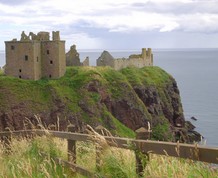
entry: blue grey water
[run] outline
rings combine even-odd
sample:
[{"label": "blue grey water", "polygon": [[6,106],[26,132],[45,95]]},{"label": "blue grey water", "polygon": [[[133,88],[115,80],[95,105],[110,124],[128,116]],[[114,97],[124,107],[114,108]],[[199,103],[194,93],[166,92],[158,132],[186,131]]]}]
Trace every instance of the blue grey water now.
[{"label": "blue grey water", "polygon": [[196,130],[200,132],[205,138],[207,145],[218,146],[218,78],[218,49],[210,49],[204,50],[200,50],[172,51],[159,51],[155,52],[155,65],[160,66],[173,76],[176,80],[180,90],[181,98],[183,106],[186,119],[189,120],[191,116],[195,116],[198,120],[196,122],[190,121],[196,126]]},{"label": "blue grey water", "polygon": [[[185,116],[186,120],[191,121],[196,127],[196,131],[200,132],[205,138],[204,143],[209,146],[214,146],[218,147],[218,78],[218,49],[172,49],[170,50],[154,50],[154,65],[162,68],[173,76],[176,80],[179,88],[184,111]],[[115,57],[127,57],[131,54],[136,53],[140,53],[140,51],[116,51],[110,53]],[[90,53],[91,64],[95,66],[95,60],[100,56],[100,52]],[[80,54],[82,59],[89,54],[84,52]],[[194,121],[190,119],[192,116],[196,117],[198,121]]]},{"label": "blue grey water", "polygon": [[[170,50],[154,50],[154,65],[158,66],[162,68],[172,75],[176,80],[179,88],[185,116],[186,120],[190,121],[196,126],[196,130],[202,134],[205,138],[206,144],[210,146],[214,146],[218,147],[218,78],[218,49],[175,49]],[[79,51],[81,59],[83,59],[87,56],[89,56],[91,65],[95,65],[97,59],[100,55],[102,51],[96,51],[98,52],[91,51],[87,52],[83,51]],[[127,57],[131,54],[136,53],[140,53],[140,51],[111,51],[111,54],[115,57]],[[4,57],[4,53],[0,51],[0,66],[3,66],[5,62]],[[191,116],[195,116],[198,120],[196,121],[190,120]]]}]

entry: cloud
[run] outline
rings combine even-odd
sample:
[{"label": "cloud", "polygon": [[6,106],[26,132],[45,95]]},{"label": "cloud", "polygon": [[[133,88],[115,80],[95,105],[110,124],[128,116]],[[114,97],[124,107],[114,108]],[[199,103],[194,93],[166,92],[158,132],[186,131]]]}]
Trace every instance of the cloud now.
[{"label": "cloud", "polygon": [[184,30],[182,31],[189,32],[207,33],[217,33],[218,31],[218,25],[217,23],[218,19],[218,15],[216,14],[210,14],[204,13],[206,14],[195,13],[197,14],[182,15],[179,21],[181,27],[180,28]]},{"label": "cloud", "polygon": [[136,11],[129,14],[125,14],[119,15],[119,19],[116,15],[105,16],[105,15],[100,16],[88,17],[87,16],[86,20],[89,25],[93,27],[99,27],[99,28],[103,27],[109,29],[110,32],[125,32],[148,31],[154,30],[163,32],[164,31],[170,31],[175,29],[179,27],[179,25],[175,16],[171,15],[169,15],[164,17],[160,14],[156,13],[136,12]]},{"label": "cloud", "polygon": [[74,34],[66,35],[61,35],[63,40],[66,40],[66,49],[70,49],[70,46],[74,44],[76,44],[77,48],[80,49],[101,49],[102,47],[102,43],[101,39],[92,37],[91,38],[88,34],[84,33],[72,33]]},{"label": "cloud", "polygon": [[217,7],[218,3],[217,1],[207,1],[203,0],[201,1],[197,0],[199,1],[182,2],[177,1],[167,2],[162,1],[158,2],[156,1],[152,1],[141,3],[134,3],[133,2],[132,7],[140,11],[153,12],[164,14],[167,13],[180,14],[184,14],[203,13],[217,13],[218,11]]},{"label": "cloud", "polygon": [[123,34],[131,36],[135,33],[146,33],[155,32],[156,34],[168,32],[197,33],[206,34],[211,33],[218,34],[218,8],[217,10],[218,0],[132,0],[115,0],[117,1],[106,0],[102,1],[98,0],[81,0],[77,1],[67,0],[44,0],[43,2],[38,0],[23,0],[19,1],[11,0],[0,0],[0,27],[1,39],[8,38],[9,35],[13,37],[24,30],[28,32],[30,31],[37,32],[42,30],[45,31],[60,30],[64,37],[64,38],[73,39],[82,46],[80,39],[83,43],[85,49],[88,43],[94,48],[98,48],[99,44],[104,45],[102,39],[115,34]]},{"label": "cloud", "polygon": [[27,2],[29,2],[29,0],[21,0],[17,1],[13,0],[0,0],[0,3],[3,4],[10,5],[14,6],[26,3]]},{"label": "cloud", "polygon": [[[186,0],[159,0],[147,1],[137,0],[133,1],[127,0],[118,0],[113,2],[108,0],[102,1],[94,0],[90,1],[86,0],[82,0],[74,2],[65,0],[66,4],[59,0],[45,0],[42,4],[37,1],[28,1],[29,3],[12,8],[8,5],[0,5],[0,22],[5,22],[22,25],[33,25],[35,24],[55,26],[60,24],[67,27],[70,24],[78,24],[78,22],[85,22],[89,27],[106,28],[110,31],[124,32],[157,30],[161,32],[177,30],[187,31],[202,32],[205,30],[214,32],[217,28],[213,20],[217,20],[218,14],[217,6],[218,2],[214,1]],[[195,24],[204,23],[206,28],[199,28],[200,25]],[[13,4],[10,0],[8,4]]]}]

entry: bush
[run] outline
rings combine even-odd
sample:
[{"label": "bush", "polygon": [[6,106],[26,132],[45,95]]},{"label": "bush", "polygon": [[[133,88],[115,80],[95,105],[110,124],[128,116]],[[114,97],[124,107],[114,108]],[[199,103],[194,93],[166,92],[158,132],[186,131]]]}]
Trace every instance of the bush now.
[{"label": "bush", "polygon": [[165,120],[161,123],[158,123],[157,125],[152,128],[152,139],[162,141],[172,141],[173,135],[172,137],[172,132],[170,130],[170,124],[166,121]]}]

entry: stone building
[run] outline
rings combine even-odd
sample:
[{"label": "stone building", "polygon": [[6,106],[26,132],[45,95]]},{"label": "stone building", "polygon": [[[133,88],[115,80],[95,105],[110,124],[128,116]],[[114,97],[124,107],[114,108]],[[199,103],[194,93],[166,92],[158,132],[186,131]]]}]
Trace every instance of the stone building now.
[{"label": "stone building", "polygon": [[6,60],[6,64],[5,73],[7,75],[16,77],[24,79],[28,79],[37,80],[42,78],[42,77],[55,79],[60,77],[64,75],[66,70],[65,44],[65,41],[60,40],[59,30],[58,32],[52,32],[52,40],[50,40],[49,32],[40,32],[36,34],[30,32],[28,37],[24,32],[22,32],[20,41],[17,41],[17,39],[13,39],[12,41],[5,41]]},{"label": "stone building", "polygon": [[76,49],[76,45],[72,45],[70,49],[66,54],[66,65],[69,66],[89,66],[89,57],[86,57],[84,61],[82,62],[80,62],[80,58],[79,54]]},{"label": "stone building", "polygon": [[151,48],[145,49],[147,48],[142,48],[142,53],[140,54],[134,54],[129,56],[129,58],[121,58],[115,59],[109,52],[105,51],[101,54],[101,55],[97,60],[97,66],[110,66],[116,70],[119,70],[126,67],[130,66],[134,66],[140,68],[144,67],[145,66],[153,66],[153,56]]}]

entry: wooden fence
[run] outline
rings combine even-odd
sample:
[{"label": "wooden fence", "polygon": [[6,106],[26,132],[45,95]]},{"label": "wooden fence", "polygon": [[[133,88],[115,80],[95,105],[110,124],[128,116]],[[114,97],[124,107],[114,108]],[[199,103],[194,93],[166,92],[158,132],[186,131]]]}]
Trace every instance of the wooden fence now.
[{"label": "wooden fence", "polygon": [[[105,139],[110,146],[116,147],[120,148],[131,149],[135,151],[139,151],[144,154],[152,153],[155,154],[171,156],[175,157],[188,159],[210,163],[218,164],[218,148],[212,148],[204,146],[197,145],[167,142],[146,140],[136,139],[123,138],[117,137],[104,136]],[[95,141],[92,136],[88,134],[74,133],[74,129],[73,127],[68,130],[72,132],[65,132],[42,130],[35,130],[15,131],[1,132],[0,135],[1,138],[9,138],[13,135],[14,136],[24,136],[33,134],[40,135],[44,135],[49,134],[53,136],[58,138],[67,139],[68,143],[68,162],[57,158],[56,161],[63,164],[71,167],[81,174],[85,176],[92,177],[96,177],[93,173],[83,168],[76,164],[76,141]],[[136,170],[139,175],[141,175],[143,171],[143,166],[142,168],[141,160],[136,156]],[[144,130],[144,131],[138,133],[138,138],[142,138],[142,136],[147,137],[149,136],[149,133]],[[96,164],[98,161],[98,156],[96,159]]]}]

